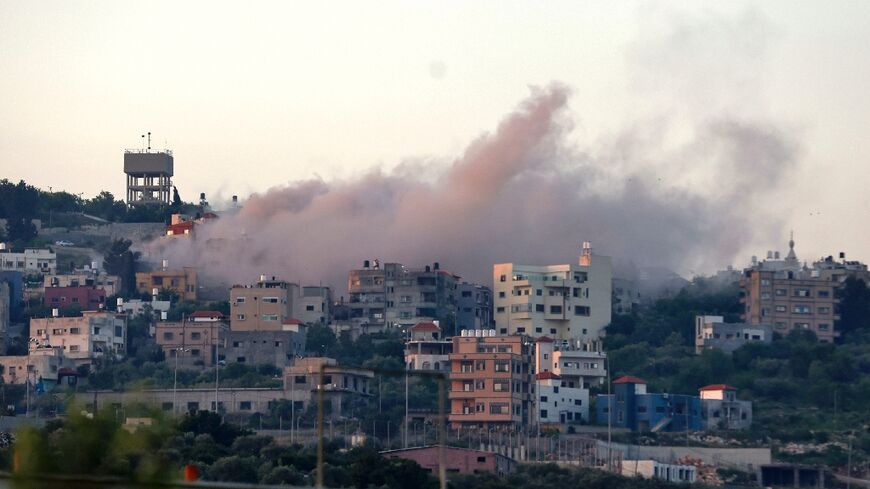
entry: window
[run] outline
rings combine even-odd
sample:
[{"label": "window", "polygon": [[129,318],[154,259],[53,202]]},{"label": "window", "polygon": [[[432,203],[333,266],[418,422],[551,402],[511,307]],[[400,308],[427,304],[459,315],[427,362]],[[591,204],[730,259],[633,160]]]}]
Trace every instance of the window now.
[{"label": "window", "polygon": [[197,402],[188,402],[187,405],[187,410],[190,411],[195,411],[199,410],[199,403]]},{"label": "window", "polygon": [[575,401],[574,399],[574,404],[577,406],[582,406],[582,400],[580,399],[576,399]]},{"label": "window", "polygon": [[504,275],[500,275],[500,277],[499,281],[502,282],[506,282],[506,275],[502,274]]},{"label": "window", "polygon": [[560,393],[559,392],[559,388],[558,386],[554,386],[553,388],[553,392],[556,394]]},{"label": "window", "polygon": [[830,291],[828,290],[820,290],[817,292],[817,296],[821,298],[825,298],[830,297]]},{"label": "window", "polygon": [[541,409],[540,414],[541,419],[545,419],[548,418],[548,411],[546,410],[542,410]]},{"label": "window", "polygon": [[475,406],[475,412],[478,413],[484,413],[485,411],[485,405],[482,403],[476,403]]},{"label": "window", "polygon": [[244,345],[244,341],[233,341],[232,345],[234,348],[238,348],[243,346]]},{"label": "window", "polygon": [[536,304],[535,307],[535,311],[538,312],[545,312],[545,306],[542,304]]},{"label": "window", "polygon": [[818,324],[818,329],[821,331],[828,331],[829,327],[829,325],[825,323],[822,323]]},{"label": "window", "polygon": [[808,305],[796,305],[794,306],[793,307],[793,313],[796,314],[811,314],[811,307]]},{"label": "window", "polygon": [[315,309],[314,305],[306,305],[306,311],[315,311]]},{"label": "window", "polygon": [[277,321],[278,319],[278,315],[276,314],[264,314],[260,317],[265,321]]},{"label": "window", "polygon": [[246,297],[244,296],[241,296],[237,297],[235,302],[238,304],[247,302],[246,301]]},{"label": "window", "polygon": [[764,286],[769,286],[770,284],[770,280],[768,279],[761,279],[761,285]]},{"label": "window", "polygon": [[637,408],[637,412],[640,413],[646,413],[647,411],[647,407],[645,406],[638,406]]},{"label": "window", "polygon": [[274,304],[278,303],[278,297],[263,297],[262,301],[265,303],[274,303]]},{"label": "window", "polygon": [[461,362],[460,367],[460,372],[464,373],[468,373],[473,372],[473,363],[469,361],[467,362]]},{"label": "window", "polygon": [[476,380],[475,383],[475,389],[477,390],[481,390],[485,389],[485,380]]},{"label": "window", "polygon": [[510,414],[510,408],[509,404],[503,403],[490,403],[490,414]]},{"label": "window", "polygon": [[199,332],[192,332],[191,335],[191,339],[194,340],[200,340],[201,338],[201,333]]},{"label": "window", "polygon": [[542,289],[536,289],[536,296],[540,296],[544,295],[542,293]]},{"label": "window", "polygon": [[499,298],[505,298],[506,296],[505,292],[503,291],[499,291]]},{"label": "window", "polygon": [[305,384],[306,382],[306,377],[303,375],[298,375],[294,376],[294,383],[297,384]]},{"label": "window", "polygon": [[245,363],[246,359],[244,356],[240,356],[242,357],[237,357],[236,361],[238,362],[236,363]]},{"label": "window", "polygon": [[474,390],[474,385],[473,381],[467,380],[468,381],[464,381],[462,387],[462,391],[467,392],[473,392]]},{"label": "window", "polygon": [[510,361],[498,360],[496,361],[495,362],[495,372],[510,372]]},{"label": "window", "polygon": [[246,319],[246,315],[244,314],[237,314],[237,320],[242,321],[244,321]]},{"label": "window", "polygon": [[[505,311],[505,307],[497,307],[496,312],[499,313],[504,313]],[[506,333],[506,328],[505,331]]]},{"label": "window", "polygon": [[241,401],[239,404],[239,409],[242,410],[251,410],[252,406],[252,405],[251,401]]},{"label": "window", "polygon": [[830,314],[830,307],[818,307],[817,311],[819,315],[820,314],[826,314],[824,315]]},{"label": "window", "polygon": [[575,316],[590,316],[590,307],[588,306],[574,306],[575,314]]},{"label": "window", "polygon": [[776,289],[775,291],[775,295],[780,297],[788,295],[787,294],[787,289]]},{"label": "window", "polygon": [[197,357],[200,356],[201,352],[199,349],[191,349],[191,356]]},{"label": "window", "polygon": [[79,345],[70,345],[69,350],[71,352],[76,352],[80,350],[80,349]]},{"label": "window", "polygon": [[574,275],[574,279],[575,283],[584,283],[587,281],[588,275],[586,272],[575,272]]},{"label": "window", "polygon": [[793,295],[796,297],[810,297],[810,291],[809,289],[797,288],[798,289],[794,289],[794,291]]},{"label": "window", "polygon": [[80,328],[74,327],[75,328],[70,328],[70,331],[69,329],[70,334],[80,334],[81,332]]},{"label": "window", "polygon": [[477,462],[480,463],[485,463],[486,461],[486,457],[484,456],[478,456],[477,458]]},{"label": "window", "polygon": [[785,305],[776,305],[775,307],[775,311],[780,313],[784,313],[787,312],[787,309]]},{"label": "window", "polygon": [[166,340],[173,340],[174,338],[174,333],[172,332],[164,332],[163,335],[163,339]]},{"label": "window", "polygon": [[485,361],[481,360],[479,360],[475,362],[475,370],[479,371],[483,371],[486,370],[486,366]]},{"label": "window", "polygon": [[809,329],[809,323],[803,322],[795,322],[794,324],[794,328],[803,329]]},{"label": "window", "polygon": [[550,307],[550,314],[562,314],[562,306],[552,305]]}]

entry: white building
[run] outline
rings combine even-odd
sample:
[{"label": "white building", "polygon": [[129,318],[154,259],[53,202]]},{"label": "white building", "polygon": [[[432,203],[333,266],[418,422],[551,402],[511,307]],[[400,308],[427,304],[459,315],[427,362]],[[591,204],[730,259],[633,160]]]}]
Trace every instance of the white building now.
[{"label": "white building", "polygon": [[721,430],[748,429],[752,423],[752,402],[739,400],[736,398],[737,388],[724,384],[715,384],[702,387],[699,391],[701,402],[701,413],[703,428],[707,430]]},{"label": "white building", "polygon": [[606,366],[606,353],[602,352],[599,342],[587,342],[563,340],[555,341],[548,337],[541,337],[536,340],[536,373],[551,372],[559,376],[562,380],[562,385],[569,388],[586,388],[603,383],[607,375]]},{"label": "white building", "polygon": [[698,315],[695,320],[695,351],[698,355],[705,349],[720,349],[726,352],[731,353],[747,343],[754,342],[770,343],[772,339],[772,326],[763,324],[733,323],[725,323],[723,316]]},{"label": "white building", "polygon": [[535,375],[537,408],[537,421],[543,424],[554,423],[564,423],[584,420],[589,421],[589,390],[581,387],[564,387],[562,377],[551,372],[541,372]]},{"label": "white building", "polygon": [[31,335],[30,349],[47,348],[58,348],[62,350],[65,357],[71,359],[78,365],[89,365],[91,360],[106,355],[111,355],[117,358],[123,357],[126,352],[127,322],[125,315],[104,311],[84,311],[80,317],[56,317],[31,319],[30,327]]},{"label": "white building", "polygon": [[495,319],[498,334],[524,334],[534,337],[549,336],[558,340],[587,339],[596,339],[604,334],[603,328],[611,322],[612,286],[612,267],[610,257],[594,255],[588,242],[583,244],[582,253],[577,264],[539,266],[521,265],[512,263],[496,264],[493,268]]},{"label": "white building", "polygon": [[624,460],[622,463],[622,475],[632,477],[654,478],[677,483],[694,483],[696,479],[697,475],[696,467],[691,465],[666,464],[653,460]]},{"label": "white building", "polygon": [[61,350],[53,348],[30,349],[28,355],[14,356],[0,356],[0,370],[2,370],[2,379],[5,384],[23,384],[28,381],[33,385],[41,380],[56,382],[61,369],[74,367],[73,362],[64,357]]},{"label": "white building", "polygon": [[57,261],[56,254],[49,249],[43,249],[27,248],[23,253],[7,252],[0,252],[0,271],[20,271],[26,274],[32,273],[55,274],[57,270]]},{"label": "white building", "polygon": [[431,370],[449,372],[450,368],[449,355],[452,351],[453,341],[443,339],[441,329],[437,321],[433,322],[420,322],[409,328],[409,336],[405,348],[405,362],[409,370]]}]

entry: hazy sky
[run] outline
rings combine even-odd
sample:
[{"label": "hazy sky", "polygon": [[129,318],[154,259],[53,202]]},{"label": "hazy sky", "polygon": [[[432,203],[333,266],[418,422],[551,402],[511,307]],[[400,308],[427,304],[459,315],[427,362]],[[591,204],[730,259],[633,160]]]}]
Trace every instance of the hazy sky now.
[{"label": "hazy sky", "polygon": [[[122,150],[141,146],[140,134],[151,130],[155,147],[169,146],[175,153],[175,182],[185,200],[194,200],[202,190],[214,201],[235,194],[242,196],[300,179],[351,180],[375,167],[390,169],[408,160],[437,166],[457,159],[472,140],[489,131],[529,93],[529,87],[559,82],[571,89],[567,112],[574,127],[565,140],[585,153],[618,143],[625,134],[644,135],[661,130],[658,141],[678,147],[696,121],[728,117],[765,121],[796,143],[797,162],[776,178],[783,181],[758,212],[779,214],[787,227],[794,227],[802,259],[845,249],[852,257],[870,260],[867,205],[870,105],[870,2],[471,2],[125,2],[27,2],[0,0],[0,176],[90,196],[105,188],[123,197]],[[716,194],[722,173],[706,171],[717,163],[702,159],[670,167],[658,162],[654,173],[696,193]],[[747,242],[746,254],[785,244]],[[644,153],[626,152],[635,167],[643,164]]]}]

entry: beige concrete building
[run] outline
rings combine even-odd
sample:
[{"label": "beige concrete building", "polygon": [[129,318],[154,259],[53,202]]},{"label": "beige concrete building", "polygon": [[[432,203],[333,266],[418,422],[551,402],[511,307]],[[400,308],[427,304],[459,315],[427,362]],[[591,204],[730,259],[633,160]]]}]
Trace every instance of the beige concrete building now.
[{"label": "beige concrete building", "polygon": [[152,294],[154,289],[167,289],[172,290],[180,296],[181,300],[189,301],[193,301],[197,300],[197,292],[198,288],[197,277],[197,273],[195,268],[185,267],[179,270],[164,269],[148,272],[136,272],[136,289],[141,294]]},{"label": "beige concrete building", "polygon": [[215,366],[219,350],[227,348],[225,340],[229,326],[222,314],[216,311],[196,311],[182,321],[158,321],[155,326],[155,340],[164,352],[166,361],[171,365],[177,364],[180,368]]},{"label": "beige concrete building", "polygon": [[450,407],[449,422],[453,428],[517,427],[529,423],[532,409],[532,397],[530,388],[533,383],[533,345],[527,336],[488,336],[469,336],[467,329],[459,336],[453,336],[453,351],[450,355],[450,388],[449,397]]},{"label": "beige concrete building", "polygon": [[252,285],[236,285],[231,288],[230,295],[231,316],[230,314],[231,327],[232,331],[281,331],[284,321],[291,320],[292,304],[292,298],[296,296],[297,285],[271,277],[261,276],[258,282]]},{"label": "beige concrete building", "polygon": [[322,286],[302,286],[272,277],[261,275],[258,281],[251,285],[236,285],[231,288],[230,295],[231,314],[230,318],[232,331],[299,331],[298,324],[326,324],[330,321],[332,296],[331,288]]},{"label": "beige concrete building", "polygon": [[548,336],[557,340],[596,339],[604,334],[603,329],[611,322],[612,286],[612,267],[610,257],[593,255],[589,243],[584,243],[578,264],[539,266],[520,265],[512,263],[496,264],[493,269],[495,318],[496,328],[499,334],[522,334],[534,337]]},{"label": "beige concrete building", "polygon": [[93,271],[95,272],[88,272],[68,274],[48,274],[44,276],[44,288],[57,287],[66,287],[95,286],[104,290],[107,297],[117,294],[120,290],[121,283],[119,277],[107,274],[103,272]]},{"label": "beige concrete building", "polygon": [[861,265],[836,267],[834,262],[817,262],[818,268],[808,268],[801,265],[796,256],[793,238],[789,243],[789,252],[784,259],[779,259],[779,252],[768,252],[768,259],[760,262],[754,259],[751,267],[745,270],[741,285],[743,292],[744,320],[753,325],[772,324],[774,332],[785,334],[794,329],[812,330],[822,342],[832,342],[838,335],[833,326],[838,317],[835,313],[836,305],[836,290],[849,274],[866,272],[866,266]]},{"label": "beige concrete building", "polygon": [[65,357],[70,359],[77,365],[90,365],[94,359],[108,355],[121,358],[126,354],[127,320],[125,315],[106,311],[84,311],[80,317],[56,317],[31,319],[30,326],[31,336],[31,349],[48,348],[59,348]]},{"label": "beige concrete building", "polygon": [[345,367],[338,365],[335,359],[323,357],[298,358],[294,365],[284,369],[284,390],[290,392],[302,391],[310,393],[312,402],[318,403],[318,397],[322,391],[324,398],[324,412],[326,416],[338,417],[342,415],[343,409],[349,399],[354,396],[371,396],[373,392],[373,383],[374,373],[370,370],[361,368]]},{"label": "beige concrete building", "polygon": [[28,381],[32,384],[42,381],[57,382],[60,371],[64,368],[73,369],[75,364],[70,360],[64,357],[61,350],[57,348],[39,348],[30,350],[28,355],[12,356],[0,356],[0,370],[4,384],[23,384]]},{"label": "beige concrete building", "polygon": [[55,274],[57,271],[57,260],[56,253],[50,249],[27,248],[23,253],[5,251],[5,244],[0,251],[0,271],[18,271],[28,274],[34,273],[49,274]]}]

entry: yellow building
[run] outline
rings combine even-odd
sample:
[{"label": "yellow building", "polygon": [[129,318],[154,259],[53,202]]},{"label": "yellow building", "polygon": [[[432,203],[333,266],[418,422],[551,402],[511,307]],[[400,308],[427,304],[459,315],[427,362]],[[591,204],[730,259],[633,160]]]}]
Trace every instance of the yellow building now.
[{"label": "yellow building", "polygon": [[178,294],[182,300],[196,301],[197,297],[197,273],[195,269],[190,267],[185,267],[179,270],[169,270],[165,269],[148,272],[137,272],[136,277],[137,291],[142,294],[152,294],[153,289],[168,289],[172,290]]}]

